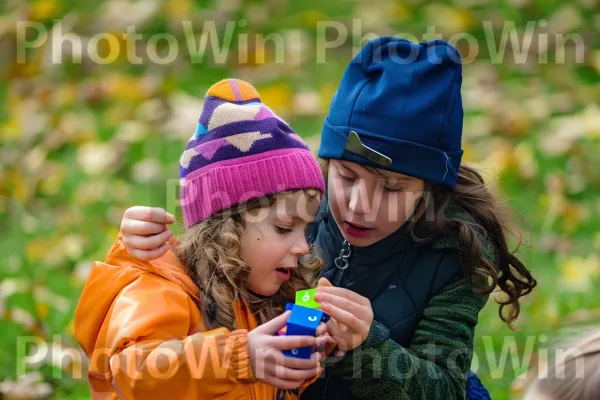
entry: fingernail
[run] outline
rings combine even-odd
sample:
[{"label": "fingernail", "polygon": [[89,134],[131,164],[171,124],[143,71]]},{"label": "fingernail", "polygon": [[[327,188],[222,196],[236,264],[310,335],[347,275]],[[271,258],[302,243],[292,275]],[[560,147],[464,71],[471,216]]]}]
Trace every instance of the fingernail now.
[{"label": "fingernail", "polygon": [[167,214],[167,221],[170,222],[174,222],[175,220],[174,216],[172,214],[168,213]]}]

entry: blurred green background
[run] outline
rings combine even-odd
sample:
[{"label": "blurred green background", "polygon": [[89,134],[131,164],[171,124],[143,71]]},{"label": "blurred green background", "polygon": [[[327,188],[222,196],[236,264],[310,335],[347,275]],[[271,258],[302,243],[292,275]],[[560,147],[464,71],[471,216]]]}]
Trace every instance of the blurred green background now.
[{"label": "blurred green background", "polygon": [[[498,318],[497,305],[490,301],[479,317],[474,368],[495,399],[518,399],[525,381],[517,378],[536,362],[535,351],[545,348],[565,329],[600,321],[600,197],[600,6],[597,1],[519,0],[506,1],[474,0],[427,2],[416,0],[322,1],[294,0],[242,1],[157,0],[85,2],[70,0],[4,0],[0,7],[0,223],[3,233],[0,244],[0,392],[7,398],[87,399],[89,395],[81,365],[68,356],[79,348],[73,336],[73,311],[93,261],[103,259],[117,234],[122,213],[127,207],[137,204],[172,208],[178,173],[178,159],[195,126],[207,88],[222,77],[245,78],[258,87],[264,102],[286,117],[315,150],[323,117],[347,63],[368,35],[396,34],[421,41],[432,28],[446,39],[454,39],[465,60],[463,97],[466,114],[464,133],[465,160],[480,167],[494,191],[519,212],[516,222],[524,233],[524,244],[518,252],[540,284],[524,302],[516,333],[509,330]],[[48,356],[24,365],[36,337],[47,343]],[[202,56],[193,48],[204,42],[208,50]]]}]

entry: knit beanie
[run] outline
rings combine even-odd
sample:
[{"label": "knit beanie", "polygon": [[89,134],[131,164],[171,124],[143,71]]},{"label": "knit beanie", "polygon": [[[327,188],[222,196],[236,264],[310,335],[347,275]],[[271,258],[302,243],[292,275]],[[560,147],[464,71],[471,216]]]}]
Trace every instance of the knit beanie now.
[{"label": "knit beanie", "polygon": [[180,198],[185,225],[188,229],[214,214],[250,200],[286,191],[312,188],[324,193],[324,182],[317,162],[305,143],[287,123],[261,102],[259,94],[251,84],[237,79],[226,79],[215,84],[208,90],[195,132],[189,141],[180,159]]},{"label": "knit beanie", "polygon": [[340,85],[331,102],[329,113],[325,119],[318,156],[322,158],[340,159],[401,173],[451,188],[455,187],[462,156],[461,142],[463,123],[463,112],[461,96],[462,67],[459,53],[452,45],[440,39],[417,44],[397,37],[382,37],[370,41],[353,59],[343,75]]}]

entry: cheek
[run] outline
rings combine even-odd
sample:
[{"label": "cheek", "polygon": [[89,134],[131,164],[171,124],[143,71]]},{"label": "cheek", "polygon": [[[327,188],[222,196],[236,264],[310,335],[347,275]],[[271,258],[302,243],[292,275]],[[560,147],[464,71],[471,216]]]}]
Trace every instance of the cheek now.
[{"label": "cheek", "polygon": [[337,210],[344,209],[346,205],[349,201],[346,196],[349,191],[347,187],[349,184],[344,181],[338,177],[339,178],[329,178],[328,183],[328,198],[330,207]]}]

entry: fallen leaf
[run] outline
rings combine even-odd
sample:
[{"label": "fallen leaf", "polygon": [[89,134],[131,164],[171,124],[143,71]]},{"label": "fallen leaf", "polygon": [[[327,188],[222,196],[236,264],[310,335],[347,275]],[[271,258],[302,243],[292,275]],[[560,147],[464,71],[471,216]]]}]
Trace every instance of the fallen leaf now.
[{"label": "fallen leaf", "polygon": [[119,151],[113,146],[107,143],[87,143],[78,148],[77,159],[80,167],[86,174],[93,175],[110,174],[116,170],[118,166],[120,158]]},{"label": "fallen leaf", "polygon": [[596,254],[591,254],[587,258],[579,257],[568,257],[561,262],[561,273],[560,278],[561,286],[564,290],[571,291],[584,292],[592,289],[592,278],[598,277],[600,274],[600,260]]},{"label": "fallen leaf", "polygon": [[144,159],[133,165],[132,170],[132,181],[140,183],[146,183],[156,181],[161,178],[163,170],[162,165],[155,159]]}]

